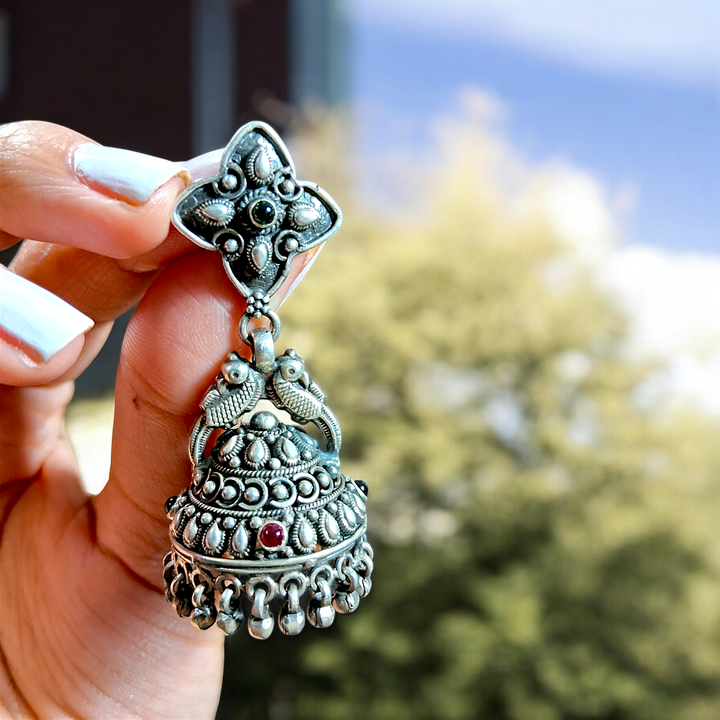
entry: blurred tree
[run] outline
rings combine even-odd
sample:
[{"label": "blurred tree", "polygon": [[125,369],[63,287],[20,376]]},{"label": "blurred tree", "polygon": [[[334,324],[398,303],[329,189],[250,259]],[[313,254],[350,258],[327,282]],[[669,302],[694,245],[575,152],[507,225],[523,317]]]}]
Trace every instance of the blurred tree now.
[{"label": "blurred tree", "polygon": [[299,639],[276,638],[262,646],[241,638],[228,644],[228,668],[220,717],[374,720],[714,720],[720,716],[720,578],[715,526],[720,458],[710,421],[694,415],[665,412],[644,393],[649,370],[623,357],[624,321],[581,262],[540,217],[513,218],[486,178],[488,138],[471,127],[445,145],[444,163],[424,173],[402,168],[406,182],[445,178],[428,192],[415,216],[393,207],[363,208],[342,173],[342,143],[328,143],[329,128],[304,140],[300,175],[317,179],[334,193],[346,213],[346,224],[283,311],[286,328],[282,340],[303,355],[344,425],[343,470],[370,482],[376,563],[374,591],[352,618],[340,618],[329,632],[306,631]]}]

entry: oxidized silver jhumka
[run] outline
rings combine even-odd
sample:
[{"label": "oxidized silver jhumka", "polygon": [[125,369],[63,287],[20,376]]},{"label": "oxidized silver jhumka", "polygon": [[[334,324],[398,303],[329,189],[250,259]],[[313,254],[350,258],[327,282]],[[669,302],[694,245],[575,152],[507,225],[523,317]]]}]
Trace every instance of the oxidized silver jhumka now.
[{"label": "oxidized silver jhumka", "polygon": [[[372,550],[366,539],[367,484],[344,475],[340,469],[341,430],[320,389],[307,373],[303,360],[291,349],[276,357],[275,346],[282,324],[268,302],[288,275],[293,257],[323,243],[339,229],[342,214],[332,199],[316,185],[298,181],[287,149],[271,127],[255,121],[242,127],[226,147],[218,175],[192,184],[178,199],[172,219],[178,230],[205,249],[220,251],[227,275],[248,303],[239,325],[240,337],[253,353],[250,362],[231,351],[201,403],[201,412],[188,441],[193,483],[184,492],[166,502],[172,547],[164,561],[165,594],[180,616],[188,617],[202,630],[216,623],[228,635],[239,629],[246,615],[249,634],[258,640],[270,637],[276,621],[284,635],[300,634],[307,619],[314,627],[329,628],[337,613],[352,613],[371,588]],[[273,411],[255,409],[262,398],[292,419],[284,423]],[[324,440],[320,442],[302,427],[314,423]],[[221,431],[211,449],[205,446]]]}]

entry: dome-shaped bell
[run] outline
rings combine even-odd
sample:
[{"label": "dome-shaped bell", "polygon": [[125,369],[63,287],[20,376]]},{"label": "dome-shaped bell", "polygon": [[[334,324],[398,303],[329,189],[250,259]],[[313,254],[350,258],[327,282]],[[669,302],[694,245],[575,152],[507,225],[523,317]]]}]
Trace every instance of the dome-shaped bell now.
[{"label": "dome-shaped bell", "polygon": [[[177,575],[202,583],[192,566],[240,589],[240,597],[247,595],[246,583],[262,580],[266,599],[275,596],[278,587],[290,588],[291,595],[307,588],[312,595],[306,615],[310,624],[321,629],[333,623],[336,612],[348,614],[357,608],[372,566],[365,534],[365,486],[340,472],[339,433],[331,438],[326,451],[302,426],[283,422],[272,412],[259,409],[222,433],[208,454],[204,449],[193,452],[193,457],[203,458],[196,466],[196,480],[170,504],[174,568],[167,587]],[[283,407],[275,389],[276,375],[285,397],[310,392],[303,361],[290,350],[264,379],[264,396]],[[300,604],[288,599],[277,618],[283,634],[297,634],[304,628],[306,616]],[[315,403],[297,401],[295,406],[315,415],[314,421],[325,435],[332,434],[337,421],[316,392]],[[276,624],[267,599],[266,606],[248,615],[248,630],[254,638],[268,637]],[[233,611],[220,611],[217,622],[227,633],[234,632],[241,622],[238,603]],[[196,625],[205,627],[216,616],[204,606],[195,610]],[[353,571],[356,581],[348,581],[349,574],[337,571],[337,564],[357,566],[362,579]],[[292,362],[304,368],[294,383],[287,380],[287,367]],[[252,368],[240,374],[249,378],[256,369]]]}]

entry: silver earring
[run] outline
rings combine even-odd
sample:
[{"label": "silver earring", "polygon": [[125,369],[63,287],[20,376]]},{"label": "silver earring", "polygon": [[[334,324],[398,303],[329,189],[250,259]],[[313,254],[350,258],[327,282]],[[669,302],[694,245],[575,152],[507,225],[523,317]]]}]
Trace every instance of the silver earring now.
[{"label": "silver earring", "polygon": [[[227,635],[236,632],[246,617],[250,636],[264,640],[272,634],[276,621],[284,635],[297,635],[308,622],[319,629],[331,626],[337,613],[351,613],[370,590],[373,552],[366,538],[367,485],[340,472],[341,430],[321,390],[309,376],[302,358],[292,349],[276,357],[275,347],[281,328],[280,318],[269,308],[269,300],[288,275],[292,258],[326,241],[341,225],[341,212],[332,199],[315,185],[297,180],[290,155],[274,130],[256,121],[240,128],[225,150],[218,175],[192,184],[179,198],[173,216],[174,226],[201,247],[220,252],[227,275],[248,303],[239,325],[240,339],[253,351],[250,362],[231,351],[201,403],[201,412],[188,441],[193,480],[186,490],[166,502],[172,548],[163,561],[166,595],[180,616],[188,617],[202,630],[216,623]],[[272,411],[255,409],[262,398],[290,416],[292,422],[284,422]],[[314,424],[322,437],[320,442],[304,429]]]}]

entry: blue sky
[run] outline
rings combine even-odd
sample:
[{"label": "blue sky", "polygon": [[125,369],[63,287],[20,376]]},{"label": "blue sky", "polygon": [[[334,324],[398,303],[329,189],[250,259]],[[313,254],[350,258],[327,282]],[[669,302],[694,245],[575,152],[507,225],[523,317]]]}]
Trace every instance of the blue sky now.
[{"label": "blue sky", "polygon": [[[352,97],[361,118],[361,141],[380,151],[398,146],[422,152],[429,142],[432,120],[452,112],[464,87],[477,87],[495,94],[509,109],[504,129],[514,147],[534,162],[565,159],[593,173],[614,193],[630,186],[638,192],[637,204],[624,226],[626,240],[663,248],[720,254],[720,78],[710,14],[702,18],[703,0],[696,2],[697,18],[662,13],[664,2],[656,0],[657,21],[646,15],[646,24],[607,35],[602,24],[640,23],[642,15],[612,18],[613,1],[595,5],[595,17],[565,12],[562,23],[548,20],[547,14],[524,12],[523,0],[454,1],[450,15],[433,17],[431,3],[367,0],[352,13]],[[544,0],[559,13],[570,0]],[[639,11],[646,0],[626,0]]]}]

